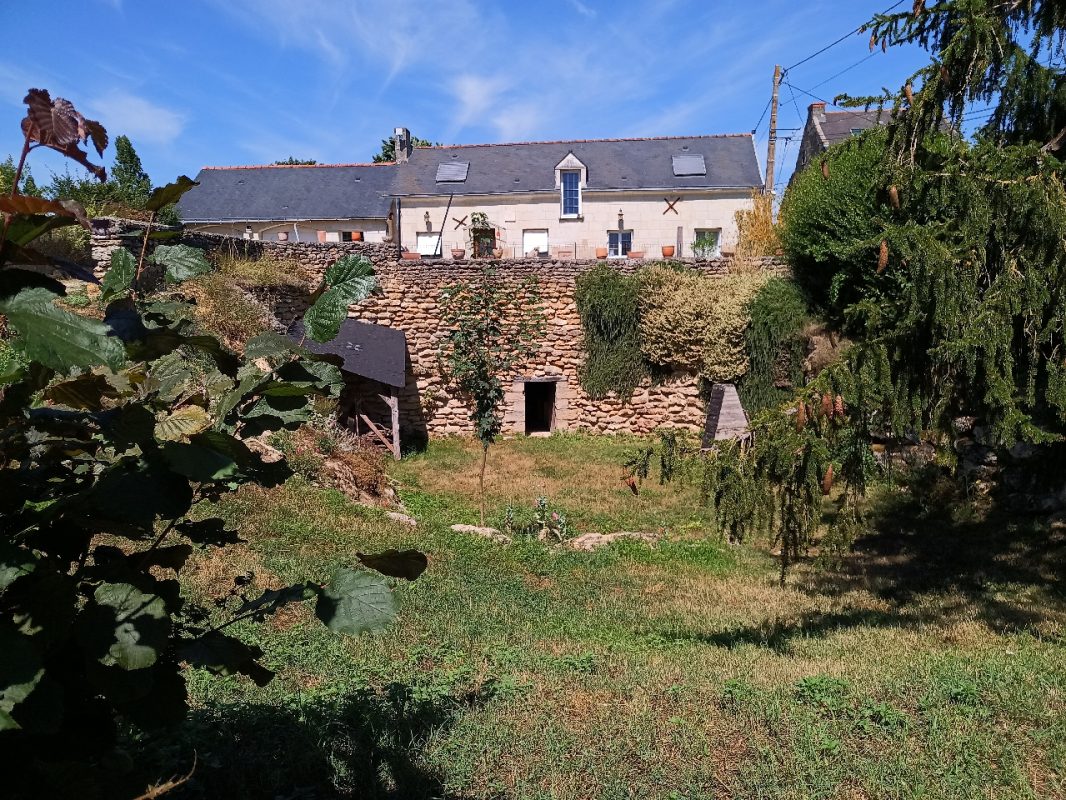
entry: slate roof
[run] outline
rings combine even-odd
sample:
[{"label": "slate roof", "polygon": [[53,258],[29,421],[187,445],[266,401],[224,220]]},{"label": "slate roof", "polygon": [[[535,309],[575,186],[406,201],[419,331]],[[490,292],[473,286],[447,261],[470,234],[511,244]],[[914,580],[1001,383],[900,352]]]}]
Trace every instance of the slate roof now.
[{"label": "slate roof", "polygon": [[384,219],[388,215],[393,177],[392,165],[353,165],[315,166],[207,167],[201,170],[196,179],[200,184],[182,197],[177,206],[184,222],[269,221],[290,221],[318,219]]},{"label": "slate roof", "polygon": [[330,342],[319,343],[305,337],[302,321],[298,320],[289,328],[288,336],[296,342],[303,340],[303,347],[318,355],[334,355],[342,358],[344,371],[398,388],[405,387],[407,351],[406,336],[402,330],[348,319],[342,323],[338,336]]},{"label": "slate roof", "polygon": [[[587,168],[587,190],[749,189],[763,184],[751,135],[740,135],[561,141],[415,148],[404,164],[223,167],[204,167],[196,178],[201,184],[187,193],[177,205],[183,220],[188,223],[368,219],[387,219],[392,196],[494,195],[535,192],[555,192],[555,167],[572,152]],[[703,159],[706,174],[675,175],[675,157],[688,164]]]},{"label": "slate roof", "polygon": [[[455,195],[485,195],[555,191],[555,168],[571,151],[587,168],[587,190],[677,189],[688,188],[751,188],[761,185],[762,180],[751,135],[740,135],[631,139],[585,140],[414,148],[407,164],[397,165],[395,193],[400,196]],[[674,155],[702,155],[706,165],[706,175],[675,176],[673,168]],[[469,163],[467,180],[461,183],[437,183],[438,166],[450,162]]]},{"label": "slate roof", "polygon": [[881,124],[888,124],[890,117],[890,112],[886,110],[881,112],[872,109],[871,111],[847,111],[825,112],[825,120],[819,123],[819,127],[823,144],[827,147],[852,136],[853,129],[867,130]]}]

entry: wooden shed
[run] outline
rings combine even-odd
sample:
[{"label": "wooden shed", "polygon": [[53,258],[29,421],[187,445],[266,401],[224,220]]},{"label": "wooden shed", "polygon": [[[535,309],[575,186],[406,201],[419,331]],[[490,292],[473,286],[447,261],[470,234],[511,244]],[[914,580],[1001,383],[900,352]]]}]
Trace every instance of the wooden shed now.
[{"label": "wooden shed", "polygon": [[[313,353],[340,357],[346,385],[338,412],[338,419],[359,433],[367,432],[374,435],[392,454],[395,459],[400,459],[399,391],[404,388],[406,380],[407,346],[404,332],[394,328],[348,319],[342,323],[339,334],[330,342],[320,343],[305,338],[302,321],[294,322],[288,332],[288,336]],[[367,406],[368,399],[379,399],[387,408],[388,422],[374,421]]]}]

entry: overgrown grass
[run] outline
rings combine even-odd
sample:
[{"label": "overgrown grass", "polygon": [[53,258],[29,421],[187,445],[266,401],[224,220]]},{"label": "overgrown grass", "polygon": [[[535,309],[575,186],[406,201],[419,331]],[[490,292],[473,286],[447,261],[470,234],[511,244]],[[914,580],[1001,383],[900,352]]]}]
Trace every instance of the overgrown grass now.
[{"label": "overgrown grass", "polygon": [[777,586],[773,559],[759,547],[730,548],[708,533],[691,489],[645,485],[637,498],[619,481],[621,454],[636,443],[625,438],[559,437],[503,441],[491,453],[487,496],[497,520],[507,505],[549,495],[581,530],[662,530],[667,538],[656,548],[630,543],[590,553],[553,549],[528,540],[505,546],[449,531],[449,524],[476,520],[476,444],[442,441],[393,468],[403,499],[421,526],[413,530],[296,478],[277,490],[246,489],[212,509],[248,541],[224,557],[200,553],[186,579],[204,601],[227,591],[235,574],[251,570],[259,587],[327,575],[360,551],[417,547],[428,553],[431,567],[416,583],[400,585],[401,619],[383,635],[343,640],[310,623],[303,608],[239,632],[265,650],[278,679],[262,690],[242,679],[189,676],[197,710],[176,743],[143,739],[134,754],[140,766],[166,776],[198,765],[192,780],[173,797],[618,798],[1020,798],[1064,796],[1066,771],[1066,615],[1060,583],[1065,534],[1040,524],[958,523],[920,513],[897,494],[886,493],[868,537],[839,574],[797,569],[784,589]]}]

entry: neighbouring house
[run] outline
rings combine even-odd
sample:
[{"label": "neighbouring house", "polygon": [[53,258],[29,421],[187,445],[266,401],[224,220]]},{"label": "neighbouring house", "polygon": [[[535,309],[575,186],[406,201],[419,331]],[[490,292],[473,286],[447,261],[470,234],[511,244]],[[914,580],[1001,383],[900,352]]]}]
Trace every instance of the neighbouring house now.
[{"label": "neighbouring house", "polygon": [[817,102],[810,105],[807,119],[804,129],[794,174],[798,174],[809,164],[833,145],[869,129],[889,122],[891,112],[887,110],[850,110],[827,112],[825,102]]},{"label": "neighbouring house", "polygon": [[451,258],[453,249],[472,256],[516,258],[531,255],[564,259],[619,258],[642,253],[659,258],[662,246],[673,247],[675,257],[729,253],[736,245],[735,212],[750,208],[752,192],[762,185],[760,170],[751,135],[730,135],[413,147],[408,129],[395,130],[396,162],[382,165],[337,165],[204,168],[196,178],[201,184],[182,198],[179,209],[188,229],[271,240],[342,241],[354,238],[393,242],[397,247],[429,257]]},{"label": "neighbouring house", "polygon": [[374,243],[386,240],[391,201],[392,171],[388,165],[353,164],[349,165],[282,165],[243,167],[204,167],[197,176],[198,186],[180,199],[179,210],[187,230],[231,236],[278,241],[350,241],[357,237]]}]

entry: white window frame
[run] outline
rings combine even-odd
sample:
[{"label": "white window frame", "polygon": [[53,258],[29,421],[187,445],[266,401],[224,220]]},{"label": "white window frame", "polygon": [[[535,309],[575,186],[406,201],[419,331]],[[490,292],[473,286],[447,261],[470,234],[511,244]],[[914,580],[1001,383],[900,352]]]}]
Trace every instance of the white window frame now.
[{"label": "white window frame", "polygon": [[[694,230],[693,244],[700,239],[701,234],[715,234],[716,238],[716,247],[713,253],[705,257],[716,258],[721,257],[722,239],[722,228],[698,228]],[[694,250],[693,255],[696,255]]]},{"label": "white window frame", "polygon": [[[624,258],[628,257],[628,253],[633,249],[633,230],[608,230],[608,258]],[[612,252],[611,237],[618,236],[618,243],[617,252]],[[627,251],[623,253],[624,244],[623,240],[625,236],[629,236],[629,246]]]},{"label": "white window frame", "polygon": [[[560,219],[579,219],[582,215],[582,173],[580,169],[565,169],[560,171]],[[576,177],[577,205],[577,212],[566,212],[565,196],[566,194],[566,176],[571,175]]]},{"label": "white window frame", "polygon": [[438,232],[416,232],[416,250],[420,255],[427,256],[432,256],[437,254],[437,242],[441,234]]},{"label": "white window frame", "polygon": [[533,242],[527,243],[527,237],[531,238],[535,237],[543,242],[543,250],[539,251],[541,255],[547,255],[549,252],[549,229],[545,228],[537,228],[535,229],[523,229],[522,234],[522,255],[529,255],[532,249]]}]

